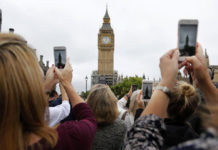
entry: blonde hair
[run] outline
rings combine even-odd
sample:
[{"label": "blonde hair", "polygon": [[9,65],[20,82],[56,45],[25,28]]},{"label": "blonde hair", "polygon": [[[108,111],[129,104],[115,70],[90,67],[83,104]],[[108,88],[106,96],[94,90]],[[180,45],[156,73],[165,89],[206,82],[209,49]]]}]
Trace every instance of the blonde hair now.
[{"label": "blonde hair", "polygon": [[45,95],[43,88],[42,77],[41,79],[40,68],[37,59],[33,50],[27,46],[26,41],[18,35],[10,34],[0,34],[0,119],[0,141],[1,149],[8,150],[22,150],[27,149],[30,142],[31,135],[34,134],[42,138],[51,146],[55,146],[57,139],[57,135],[56,131],[48,127],[44,120],[44,116],[46,112],[47,103]]},{"label": "blonde hair", "polygon": [[200,100],[199,96],[193,86],[187,83],[182,81],[178,81],[176,85],[171,92],[171,97],[170,101],[168,105],[167,112],[169,117],[175,120],[182,121],[186,121],[194,112],[199,104]]},{"label": "blonde hair", "polygon": [[98,124],[112,123],[116,118],[117,119],[119,114],[117,106],[117,99],[114,94],[109,87],[109,86],[101,84],[97,84],[93,86],[89,94],[87,99],[87,103],[91,108],[94,113]]},{"label": "blonde hair", "polygon": [[140,90],[136,90],[138,91],[134,91],[130,99],[130,104],[128,112],[133,114],[135,117],[136,111],[136,110],[138,107],[137,99],[138,95],[140,92]]}]

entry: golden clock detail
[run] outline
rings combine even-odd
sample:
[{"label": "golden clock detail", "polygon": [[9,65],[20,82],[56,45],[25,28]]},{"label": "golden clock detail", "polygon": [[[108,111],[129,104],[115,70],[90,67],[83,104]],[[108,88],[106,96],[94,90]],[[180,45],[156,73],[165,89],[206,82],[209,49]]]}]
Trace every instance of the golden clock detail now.
[{"label": "golden clock detail", "polygon": [[107,44],[109,44],[111,40],[109,36],[104,36],[102,39],[102,43]]}]

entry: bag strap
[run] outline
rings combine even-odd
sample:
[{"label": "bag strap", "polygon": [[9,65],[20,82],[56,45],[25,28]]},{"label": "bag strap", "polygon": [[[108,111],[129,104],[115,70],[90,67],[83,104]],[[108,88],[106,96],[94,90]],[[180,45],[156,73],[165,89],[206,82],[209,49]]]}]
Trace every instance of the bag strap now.
[{"label": "bag strap", "polygon": [[125,120],[125,119],[127,112],[126,110],[122,116],[121,120]]}]

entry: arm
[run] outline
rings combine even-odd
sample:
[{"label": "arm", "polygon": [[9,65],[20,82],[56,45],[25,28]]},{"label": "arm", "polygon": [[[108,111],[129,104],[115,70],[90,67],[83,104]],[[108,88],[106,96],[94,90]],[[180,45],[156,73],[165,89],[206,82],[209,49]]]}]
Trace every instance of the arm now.
[{"label": "arm", "polygon": [[217,104],[218,102],[218,92],[216,88],[212,82],[209,75],[208,69],[207,69],[205,57],[204,57],[202,48],[200,44],[197,44],[196,56],[188,57],[186,59],[186,70],[190,71],[194,82],[200,89],[205,99],[207,104],[212,105]]},{"label": "arm", "polygon": [[[91,110],[91,109],[76,92],[71,84],[72,76],[72,68],[70,64],[68,59],[64,69],[61,71],[56,68],[55,67],[55,72],[64,88],[70,100],[73,107],[73,112],[75,115],[77,121],[69,121],[64,123],[58,127],[58,130],[60,138],[60,140],[62,136],[70,135],[71,140],[78,144],[76,145],[84,146],[91,145],[93,139],[96,131],[97,125],[96,120],[94,114]],[[81,145],[81,141],[82,141],[87,144],[85,144]]]},{"label": "arm", "polygon": [[75,143],[73,144],[75,145],[74,149],[90,149],[91,145],[95,135],[97,126],[96,120],[94,114],[91,110],[89,106],[85,103],[79,103],[81,104],[77,104],[73,109],[73,113],[75,114],[77,121],[68,121],[60,125],[57,130],[59,135],[59,139],[65,139],[66,135],[67,136],[71,139],[68,141],[72,142],[67,144]]},{"label": "arm", "polygon": [[62,101],[69,101],[69,99],[65,90],[63,86],[60,84],[60,89],[62,96]]},{"label": "arm", "polygon": [[52,126],[50,127],[54,126],[69,115],[70,111],[70,109],[69,98],[68,98],[66,93],[62,85],[60,83],[60,89],[62,96],[62,104],[58,105],[55,107],[49,107],[49,126]]},{"label": "arm", "polygon": [[131,86],[129,91],[128,94],[127,94],[122,98],[120,100],[119,99],[117,103],[118,107],[118,109],[121,113],[121,111],[126,111],[126,105],[128,101],[128,98],[129,100],[132,94],[132,86]]},{"label": "arm", "polygon": [[58,105],[55,107],[49,107],[49,125],[50,127],[54,126],[69,115],[70,111],[70,105],[68,100],[65,100],[61,103],[63,104]]},{"label": "arm", "polygon": [[[155,90],[148,104],[143,112],[141,116],[135,123],[129,132],[128,131],[127,141],[125,144],[125,148],[128,149],[160,149],[163,144],[163,140],[162,134],[165,128],[163,121],[161,118],[164,118],[166,113],[168,102],[169,104],[169,99],[167,95],[163,92],[158,90]],[[162,79],[159,85],[166,86],[171,89],[174,85],[176,83],[176,79],[178,68],[178,60],[179,54],[178,50],[175,49],[170,51],[160,58],[160,67]]]},{"label": "arm", "polygon": [[62,71],[61,71],[56,68],[55,69],[55,73],[59,79],[65,90],[70,100],[73,107],[80,103],[84,103],[84,101],[76,92],[71,83],[72,79],[72,68],[70,64],[69,65],[69,61],[68,59],[65,67]]},{"label": "arm", "polygon": [[[170,51],[161,57],[160,62],[160,67],[162,79],[159,84],[162,86],[165,86],[171,89],[173,88],[176,82],[177,73],[178,71],[178,62],[179,54],[178,50],[175,49]],[[169,97],[163,92],[159,90],[155,90],[147,106],[143,112],[141,116],[144,116],[150,114],[154,114],[162,118],[165,118],[169,101]]]},{"label": "arm", "polygon": [[124,97],[119,100],[117,102],[118,109],[119,111],[126,110],[125,108],[127,101]]},{"label": "arm", "polygon": [[50,92],[55,86],[58,82],[58,80],[54,73],[55,69],[55,67],[53,64],[52,67],[47,70],[49,71],[47,71],[44,83],[44,86],[45,92]]}]

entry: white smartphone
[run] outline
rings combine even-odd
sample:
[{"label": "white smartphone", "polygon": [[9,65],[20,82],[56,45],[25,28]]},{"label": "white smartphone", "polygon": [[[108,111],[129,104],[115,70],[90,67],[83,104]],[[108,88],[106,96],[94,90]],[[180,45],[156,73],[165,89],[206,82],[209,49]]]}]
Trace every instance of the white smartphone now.
[{"label": "white smartphone", "polygon": [[54,59],[55,65],[57,68],[62,69],[65,67],[66,61],[66,47],[62,46],[58,46],[60,47],[54,47]]},{"label": "white smartphone", "polygon": [[152,81],[148,81],[144,80],[143,82],[142,80],[142,93],[143,91],[142,98],[144,100],[148,100],[146,101],[150,100],[151,96],[152,96],[153,82]]},{"label": "white smartphone", "polygon": [[191,20],[183,19],[179,21],[178,26],[178,46],[180,53],[179,61],[181,62],[184,61],[186,56],[191,56],[195,55],[196,51],[197,38],[198,24],[198,20]]}]

